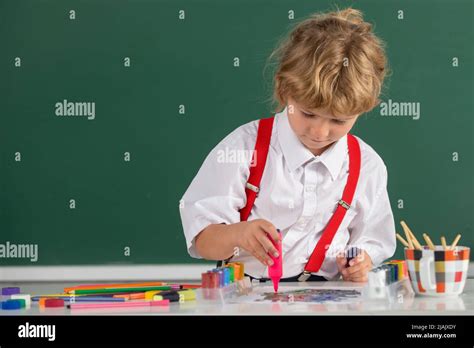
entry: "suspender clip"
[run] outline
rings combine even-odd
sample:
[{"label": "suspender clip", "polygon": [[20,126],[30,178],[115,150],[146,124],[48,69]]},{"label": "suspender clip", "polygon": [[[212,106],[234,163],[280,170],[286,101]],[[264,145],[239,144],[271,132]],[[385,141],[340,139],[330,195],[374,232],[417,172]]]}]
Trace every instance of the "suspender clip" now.
[{"label": "suspender clip", "polygon": [[259,187],[256,186],[251,184],[248,181],[246,184],[246,188],[247,188],[253,191],[258,194],[260,190]]},{"label": "suspender clip", "polygon": [[350,209],[351,206],[348,203],[341,199],[338,203],[340,205],[347,210]]},{"label": "suspender clip", "polygon": [[299,282],[303,282],[309,279],[311,275],[311,273],[307,271],[305,271],[299,276],[298,280]]}]

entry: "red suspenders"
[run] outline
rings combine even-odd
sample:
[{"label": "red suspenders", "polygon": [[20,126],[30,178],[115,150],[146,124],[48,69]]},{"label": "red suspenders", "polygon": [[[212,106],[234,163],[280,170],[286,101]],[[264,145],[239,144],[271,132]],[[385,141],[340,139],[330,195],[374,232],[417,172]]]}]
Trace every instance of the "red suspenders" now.
[{"label": "red suspenders", "polygon": [[[342,198],[338,203],[335,211],[310,257],[303,273],[298,280],[303,281],[310,277],[312,272],[318,272],[325,258],[326,253],[345,215],[346,211],[350,208],[359,177],[361,160],[360,148],[357,140],[352,134],[347,134],[348,147],[349,153],[349,173],[346,185],[344,189]],[[245,207],[240,210],[241,221],[247,221],[259,191],[259,187],[265,166],[269,148],[273,125],[274,117],[259,120],[258,133],[252,161],[255,165],[250,167],[250,173],[245,190],[247,198]]]},{"label": "red suspenders", "polygon": [[241,221],[247,221],[249,215],[253,206],[258,193],[261,180],[266,163],[271,137],[273,125],[274,117],[262,119],[259,122],[258,130],[254,153],[251,162],[255,166],[250,166],[250,174],[245,189],[247,200],[246,206],[240,210],[240,217]]}]

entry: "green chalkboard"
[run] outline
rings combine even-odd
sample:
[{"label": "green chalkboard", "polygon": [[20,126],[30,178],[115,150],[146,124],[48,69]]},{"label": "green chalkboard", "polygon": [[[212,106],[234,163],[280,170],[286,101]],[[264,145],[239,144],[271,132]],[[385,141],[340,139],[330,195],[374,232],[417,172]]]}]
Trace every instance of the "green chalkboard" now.
[{"label": "green chalkboard", "polygon": [[[396,221],[405,220],[418,235],[426,231],[435,239],[444,234],[450,239],[462,232],[461,244],[473,246],[473,96],[473,1],[357,1],[249,1],[165,1],[139,0],[75,1],[0,1],[0,244],[37,244],[39,265],[103,264],[157,264],[193,262],[187,253],[179,215],[179,201],[208,152],[228,133],[243,123],[270,115],[271,67],[265,70],[266,60],[277,43],[296,23],[312,13],[351,5],[363,11],[367,20],[375,24],[375,32],[386,41],[391,70],[382,99],[385,103],[420,103],[419,118],[384,115],[380,107],[363,116],[353,130],[382,156],[389,170],[389,192]],[[31,265],[32,261],[26,258],[2,257],[0,265]],[[60,116],[68,113],[68,102],[75,103],[73,111],[77,116]],[[237,56],[240,63],[237,68],[234,63]]]}]

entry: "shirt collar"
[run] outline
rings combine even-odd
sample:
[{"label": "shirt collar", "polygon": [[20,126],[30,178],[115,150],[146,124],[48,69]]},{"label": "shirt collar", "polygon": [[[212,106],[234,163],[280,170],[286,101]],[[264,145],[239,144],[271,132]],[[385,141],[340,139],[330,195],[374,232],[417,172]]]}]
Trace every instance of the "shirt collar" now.
[{"label": "shirt collar", "polygon": [[319,160],[329,171],[333,181],[337,178],[340,172],[345,159],[348,153],[347,142],[347,135],[345,135],[336,142],[335,142],[319,156],[314,156],[309,149],[304,146],[293,131],[288,121],[287,106],[282,112],[276,115],[277,119],[277,128],[279,143],[286,161],[289,165],[290,170],[294,171],[301,166],[312,160]]}]

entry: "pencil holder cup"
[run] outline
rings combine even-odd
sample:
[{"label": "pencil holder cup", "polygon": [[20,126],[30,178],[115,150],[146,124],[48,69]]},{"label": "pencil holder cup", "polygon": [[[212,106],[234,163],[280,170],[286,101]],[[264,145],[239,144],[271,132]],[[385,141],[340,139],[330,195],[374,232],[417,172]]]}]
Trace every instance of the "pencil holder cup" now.
[{"label": "pencil holder cup", "polygon": [[470,248],[461,246],[457,247],[453,250],[446,250],[441,246],[435,246],[435,251],[428,248],[422,250],[410,249],[405,248],[405,256],[408,268],[409,276],[415,291],[419,295],[440,297],[445,296],[456,296],[463,292],[468,272]]}]

